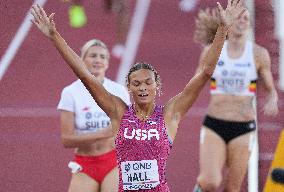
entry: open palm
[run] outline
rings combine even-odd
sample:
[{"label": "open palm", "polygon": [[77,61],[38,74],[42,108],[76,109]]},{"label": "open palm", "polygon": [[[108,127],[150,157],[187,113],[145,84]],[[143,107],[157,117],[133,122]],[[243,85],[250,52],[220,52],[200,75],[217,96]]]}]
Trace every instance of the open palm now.
[{"label": "open palm", "polygon": [[56,31],[55,24],[53,20],[54,16],[54,13],[53,13],[48,17],[47,15],[41,6],[37,5],[33,5],[31,9],[31,14],[32,14],[34,18],[32,21],[42,33],[46,35],[46,36],[50,38],[52,34]]},{"label": "open palm", "polygon": [[218,4],[217,2],[219,11],[221,24],[228,27],[232,26],[234,22],[245,10],[244,6],[243,5],[243,1],[245,0],[228,0],[227,6],[225,10],[223,8],[218,1]]}]

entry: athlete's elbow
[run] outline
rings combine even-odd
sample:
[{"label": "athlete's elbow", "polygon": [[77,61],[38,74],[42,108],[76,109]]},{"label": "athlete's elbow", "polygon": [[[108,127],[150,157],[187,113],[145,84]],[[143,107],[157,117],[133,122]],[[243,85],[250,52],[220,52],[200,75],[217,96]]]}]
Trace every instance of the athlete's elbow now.
[{"label": "athlete's elbow", "polygon": [[64,148],[69,149],[70,148],[74,148],[74,146],[67,142],[62,142]]}]

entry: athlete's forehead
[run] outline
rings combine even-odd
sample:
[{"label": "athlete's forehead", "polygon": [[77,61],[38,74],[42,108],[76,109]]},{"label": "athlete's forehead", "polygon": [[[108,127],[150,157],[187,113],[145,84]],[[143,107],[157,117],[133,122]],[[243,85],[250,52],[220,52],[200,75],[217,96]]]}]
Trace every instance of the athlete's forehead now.
[{"label": "athlete's forehead", "polygon": [[148,69],[140,69],[138,70],[137,70],[131,73],[129,77],[130,81],[146,81],[151,79],[155,80],[155,76],[154,72]]},{"label": "athlete's forehead", "polygon": [[96,53],[107,55],[108,52],[106,51],[108,50],[103,47],[99,46],[93,46],[89,48],[88,48],[86,52],[86,55]]}]

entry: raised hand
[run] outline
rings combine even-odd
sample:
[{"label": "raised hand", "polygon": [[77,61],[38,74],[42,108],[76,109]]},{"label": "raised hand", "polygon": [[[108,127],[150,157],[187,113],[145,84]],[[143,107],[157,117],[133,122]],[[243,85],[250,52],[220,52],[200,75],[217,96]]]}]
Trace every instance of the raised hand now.
[{"label": "raised hand", "polygon": [[56,32],[55,24],[53,19],[55,14],[53,13],[49,16],[47,16],[47,15],[42,7],[38,5],[33,5],[31,9],[31,14],[32,14],[34,18],[32,21],[43,34],[50,38],[51,38],[52,34]]},{"label": "raised hand", "polygon": [[244,0],[228,0],[228,2],[227,6],[225,10],[223,8],[220,4],[221,3],[217,2],[218,6],[219,13],[220,15],[220,19],[221,25],[223,25],[227,27],[231,27],[236,19],[246,10],[244,6],[243,7]]}]

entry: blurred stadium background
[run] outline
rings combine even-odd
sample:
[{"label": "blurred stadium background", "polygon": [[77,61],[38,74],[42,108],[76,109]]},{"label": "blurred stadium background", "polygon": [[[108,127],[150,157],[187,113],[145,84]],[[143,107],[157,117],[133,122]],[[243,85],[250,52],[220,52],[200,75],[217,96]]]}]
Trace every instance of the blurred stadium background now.
[{"label": "blurred stadium background", "polygon": [[[64,149],[60,141],[59,114],[56,110],[62,88],[66,86],[76,78],[47,39],[33,27],[24,35],[24,30],[18,33],[23,37],[23,41],[14,38],[24,20],[34,0],[0,0],[0,7],[0,67],[2,71],[0,79],[0,191],[14,192],[31,191],[37,192],[56,191],[67,191],[71,173],[66,164],[72,159],[73,150]],[[192,39],[194,27],[194,19],[199,8],[204,8],[208,6],[215,6],[216,2],[212,0],[199,0],[195,9],[190,12],[182,12],[179,7],[179,0],[151,0],[145,23],[134,61],[146,61],[153,64],[158,70],[163,80],[163,95],[158,99],[158,103],[163,103],[182,89],[186,82],[191,78],[195,71],[201,49]],[[198,154],[199,132],[202,119],[205,114],[209,96],[208,89],[204,89],[198,100],[181,124],[168,162],[167,177],[172,192],[187,192],[192,191],[198,172]],[[103,0],[85,0],[83,5],[88,18],[88,23],[84,27],[76,29],[70,27],[68,20],[68,10],[69,4],[58,0],[46,0],[44,7],[48,13],[55,12],[55,20],[59,31],[73,49],[78,52],[82,44],[89,39],[96,38],[103,40],[111,48],[115,44],[115,14],[106,14],[102,8]],[[258,108],[258,115],[259,141],[258,184],[259,192],[263,190],[277,143],[279,135],[284,124],[283,100],[284,96],[283,92],[279,91],[279,104],[280,112],[278,116],[273,118],[265,117],[261,112],[261,107]],[[276,85],[279,78],[279,44],[274,34],[274,11],[270,0],[254,0],[255,18],[255,41],[268,49],[272,58],[272,70]],[[122,61],[112,57],[110,67],[107,73],[108,77],[115,80],[119,76],[118,72]],[[19,41],[19,49],[12,47],[15,52],[14,58],[8,62],[7,50],[12,41]],[[257,105],[262,106],[264,102],[264,90],[258,89]],[[131,16],[135,14],[135,7],[138,2],[144,0],[129,0]],[[242,192],[248,191],[248,181],[243,183]],[[8,63],[7,70],[3,70],[4,62]],[[220,1],[224,6],[227,0]],[[28,28],[28,23],[24,27]]]}]

